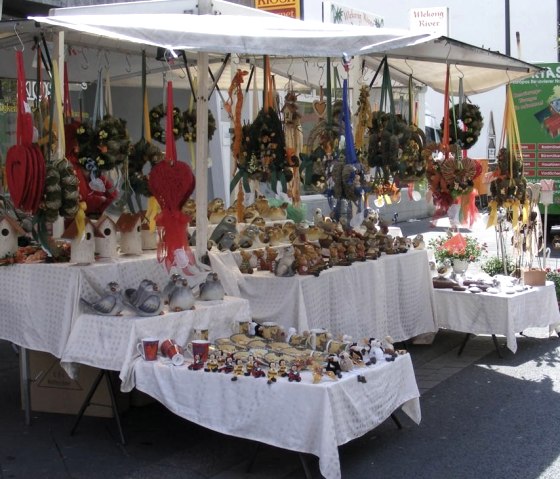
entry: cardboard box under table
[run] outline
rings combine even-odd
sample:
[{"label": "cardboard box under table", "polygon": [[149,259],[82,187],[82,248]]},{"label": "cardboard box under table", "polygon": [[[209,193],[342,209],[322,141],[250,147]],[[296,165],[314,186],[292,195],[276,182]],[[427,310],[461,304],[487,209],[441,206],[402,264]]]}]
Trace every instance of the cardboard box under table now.
[{"label": "cardboard box under table", "polygon": [[[79,373],[77,379],[71,379],[60,365],[59,359],[48,353],[36,351],[28,351],[30,376],[31,380],[30,385],[31,411],[77,415],[91,387],[99,374],[100,369],[80,364]],[[85,411],[85,415],[101,417],[113,417],[113,411],[109,392],[106,381],[101,381],[92,398],[91,404]],[[117,394],[117,407],[121,413],[128,408],[128,395],[122,394]],[[118,386],[113,389],[118,391]]]}]

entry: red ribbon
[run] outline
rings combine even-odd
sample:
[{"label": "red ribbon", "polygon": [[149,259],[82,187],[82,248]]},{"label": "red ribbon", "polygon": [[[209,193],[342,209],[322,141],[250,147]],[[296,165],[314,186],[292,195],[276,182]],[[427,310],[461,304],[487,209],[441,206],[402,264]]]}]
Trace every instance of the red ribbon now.
[{"label": "red ribbon", "polygon": [[157,256],[159,263],[163,262],[169,271],[175,263],[175,251],[180,250],[189,251],[186,232],[190,218],[179,210],[163,209],[160,214],[156,217],[156,223],[158,230],[158,236],[159,238],[157,250]]}]

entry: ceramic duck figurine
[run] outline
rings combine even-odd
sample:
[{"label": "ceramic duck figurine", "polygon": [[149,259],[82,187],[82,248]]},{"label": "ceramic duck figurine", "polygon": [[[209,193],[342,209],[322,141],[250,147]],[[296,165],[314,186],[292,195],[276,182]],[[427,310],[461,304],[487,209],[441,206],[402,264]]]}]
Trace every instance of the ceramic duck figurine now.
[{"label": "ceramic duck figurine", "polygon": [[80,301],[84,304],[94,313],[99,315],[114,316],[121,315],[123,310],[125,307],[122,296],[121,288],[117,282],[109,282],[106,291],[96,302],[90,302],[80,297]]},{"label": "ceramic duck figurine", "polygon": [[200,284],[200,295],[199,299],[204,301],[221,300],[225,297],[225,291],[222,284],[218,277],[217,273],[212,272],[209,273],[205,282]]},{"label": "ceramic duck figurine", "polygon": [[181,279],[181,275],[176,273],[173,273],[169,281],[164,288],[163,293],[162,293],[165,304],[168,304],[170,296],[177,285],[178,281]]},{"label": "ceramic duck figurine", "polygon": [[136,290],[127,290],[125,294],[130,291],[126,298],[127,305],[131,307],[139,316],[156,316],[163,313],[164,301],[161,293],[157,285],[152,280],[142,280],[140,287]]},{"label": "ceramic duck figurine", "polygon": [[194,309],[195,302],[195,298],[190,287],[186,278],[181,278],[177,283],[176,287],[174,288],[169,297],[169,310],[175,312],[189,310]]}]

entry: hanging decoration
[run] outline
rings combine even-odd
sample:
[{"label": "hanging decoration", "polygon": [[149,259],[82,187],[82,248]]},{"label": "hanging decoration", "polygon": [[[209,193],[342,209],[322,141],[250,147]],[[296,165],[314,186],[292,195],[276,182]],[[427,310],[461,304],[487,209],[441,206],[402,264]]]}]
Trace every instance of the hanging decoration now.
[{"label": "hanging decoration", "polygon": [[[443,134],[442,143],[438,145],[433,143],[426,145],[421,154],[427,163],[427,176],[433,201],[436,208],[433,218],[438,218],[446,214],[452,205],[456,204],[459,211],[458,220],[471,226],[475,219],[478,211],[475,204],[476,192],[474,188],[474,181],[481,174],[482,170],[480,163],[463,155],[464,148],[460,141],[451,142],[451,130],[455,131],[454,138],[458,138],[456,129],[459,125],[449,119],[455,114],[454,108],[445,108],[444,118],[442,122]],[[444,100],[445,104],[449,104],[449,81],[450,77],[448,64],[447,68]],[[457,109],[457,114],[462,113],[461,109]],[[460,101],[459,105],[466,104]]]},{"label": "hanging decoration", "polygon": [[148,204],[146,216],[150,213],[148,220],[151,226],[150,231],[155,230],[155,216],[153,212],[157,213],[157,201],[153,196],[149,188],[149,174],[151,170],[163,157],[162,151],[155,144],[152,140],[149,125],[149,119],[148,104],[146,82],[146,52],[142,51],[142,104],[141,137],[139,141],[133,145],[128,164],[128,181],[137,198],[137,206],[141,208],[141,196],[148,198]]},{"label": "hanging decoration", "polygon": [[300,203],[300,184],[301,182],[299,170],[299,157],[303,148],[303,132],[301,122],[301,115],[297,103],[297,95],[293,88],[293,83],[291,78],[288,83],[288,90],[285,97],[284,105],[282,109],[286,150],[287,162],[292,171],[292,179],[289,184],[289,195],[292,199],[292,203],[297,207]]},{"label": "hanging decoration", "polygon": [[343,79],[343,111],[344,134],[339,143],[339,147],[333,156],[332,162],[328,165],[327,174],[327,189],[326,193],[335,219],[339,220],[344,217],[348,225],[352,217],[352,204],[356,204],[358,212],[361,211],[365,180],[365,173],[362,164],[358,161],[354,144],[349,105],[348,100],[348,79]]},{"label": "hanging decoration", "polygon": [[496,225],[498,209],[503,207],[511,211],[512,225],[515,229],[519,220],[523,223],[527,223],[530,207],[527,195],[527,182],[523,174],[523,159],[520,141],[519,130],[510,86],[508,85],[506,92],[506,102],[500,149],[497,156],[498,164],[491,176],[490,191],[491,198],[489,204],[490,212],[487,225],[488,227]]},{"label": "hanging decoration", "polygon": [[17,79],[17,107],[16,144],[8,149],[6,156],[6,178],[11,198],[15,207],[27,212],[34,213],[38,210],[43,194],[46,173],[44,157],[38,146],[32,143],[33,131],[33,117],[27,101],[23,55],[22,51],[16,51]]},{"label": "hanging decoration", "polygon": [[[191,168],[185,163],[177,160],[175,141],[169,141],[165,153],[165,160],[158,163],[153,167],[149,177],[149,187],[161,207],[161,213],[155,218],[158,231],[158,242],[157,253],[158,261],[164,264],[168,271],[174,266],[186,271],[188,265],[194,263],[194,257],[188,245],[187,236],[187,229],[190,218],[182,212],[181,208],[194,191],[195,185],[195,178]],[[166,126],[166,131],[169,136],[173,129],[173,101],[172,82],[167,83],[167,102],[168,108]]]},{"label": "hanging decoration", "polygon": [[152,139],[164,144],[167,142],[167,135],[172,134],[175,141],[180,138],[184,127],[183,122],[183,118],[180,109],[176,107],[172,107],[172,128],[168,134],[161,124],[161,120],[167,117],[167,112],[163,104],[159,104],[151,109],[149,113],[149,120],[150,131]]},{"label": "hanging decoration", "polygon": [[248,157],[252,160],[254,158],[258,161],[261,181],[270,183],[272,191],[277,192],[277,184],[280,183],[283,192],[287,192],[287,183],[292,180],[293,175],[286,158],[286,147],[283,126],[278,114],[275,101],[276,93],[268,57],[265,56],[265,87],[264,104],[249,129]]},{"label": "hanging decoration", "polygon": [[[196,143],[197,128],[196,123],[197,119],[196,108],[190,108],[182,113],[182,122],[183,126],[182,135],[184,141],[188,143]],[[216,121],[210,109],[208,109],[208,140],[211,140],[216,129]]]},{"label": "hanging decoration", "polygon": [[[449,139],[449,144],[458,144],[464,150],[470,149],[477,141],[480,135],[483,125],[483,119],[478,106],[465,101],[455,105],[449,109],[448,115]],[[441,128],[444,129],[444,119],[441,123]]]}]

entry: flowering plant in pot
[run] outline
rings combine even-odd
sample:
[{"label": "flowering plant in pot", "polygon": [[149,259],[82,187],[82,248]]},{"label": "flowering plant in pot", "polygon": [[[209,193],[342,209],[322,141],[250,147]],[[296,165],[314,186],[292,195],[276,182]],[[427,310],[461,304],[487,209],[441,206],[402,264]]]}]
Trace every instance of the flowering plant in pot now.
[{"label": "flowering plant in pot", "polygon": [[434,238],[429,241],[429,247],[433,250],[435,258],[437,262],[443,262],[449,259],[454,266],[460,263],[469,263],[477,261],[483,253],[487,251],[487,247],[486,243],[480,243],[474,236],[464,236],[459,233],[454,235],[450,233]]}]

